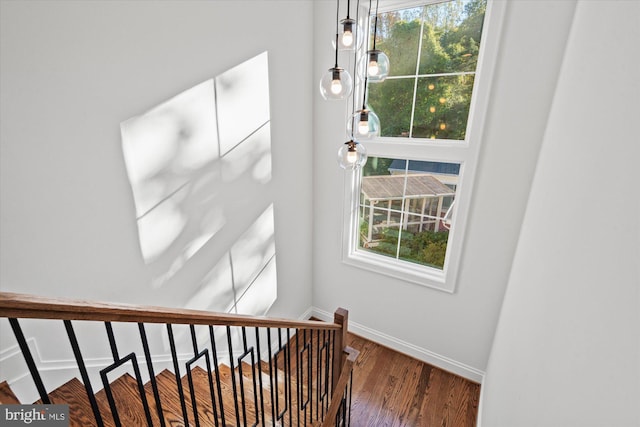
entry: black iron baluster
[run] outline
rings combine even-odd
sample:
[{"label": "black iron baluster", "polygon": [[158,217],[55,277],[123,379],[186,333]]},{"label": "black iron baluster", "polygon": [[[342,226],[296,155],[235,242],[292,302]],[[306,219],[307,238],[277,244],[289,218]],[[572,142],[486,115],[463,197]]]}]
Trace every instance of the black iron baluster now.
[{"label": "black iron baluster", "polygon": [[[314,329],[310,330],[309,342],[310,348],[308,364],[311,372],[312,372],[314,354],[313,349],[313,341]],[[310,381],[309,386],[310,406],[309,404],[310,419],[314,421],[313,402],[313,395],[314,395],[313,391],[314,389],[312,380]],[[317,382],[317,372],[314,380]]]},{"label": "black iron baluster", "polygon": [[122,426],[108,378],[108,373],[121,366],[127,362],[131,362],[133,367],[144,411],[148,426],[152,427],[153,425],[151,418],[151,415],[141,375],[135,354],[133,352],[121,359],[117,360],[111,365],[101,370],[100,373],[104,387],[116,427]]},{"label": "black iron baluster", "polygon": [[296,404],[297,412],[297,423],[299,427],[300,421],[301,405],[300,407],[301,400],[300,395],[301,397],[301,388],[299,372],[300,368],[299,345],[299,330],[296,328],[295,341],[296,368],[295,370],[296,380],[296,398],[297,406]]},{"label": "black iron baluster", "polygon": [[[334,367],[334,358],[337,350],[335,349],[336,345],[336,331],[334,330],[327,333],[328,336],[326,360],[327,368],[326,380],[327,388],[326,392],[331,397],[327,401],[327,411],[328,409],[328,404],[332,397],[333,389],[334,385],[333,381],[335,376],[333,371]],[[347,345],[344,342],[343,345]],[[344,349],[338,349],[341,351]]]},{"label": "black iron baluster", "polygon": [[167,328],[170,346],[175,374],[176,382],[179,395],[182,413],[185,426],[188,427],[189,423],[185,399],[180,373],[176,350],[174,337],[172,328],[172,324],[167,324]]},{"label": "black iron baluster", "polygon": [[221,380],[220,376],[218,359],[217,354],[217,347],[215,338],[214,329],[211,324],[209,327],[210,338],[212,349],[212,354],[214,366],[215,367],[216,383],[220,413],[220,417],[221,421],[223,427],[226,427],[226,423],[222,395]]},{"label": "black iron baluster", "polygon": [[194,386],[191,366],[199,359],[204,356],[207,369],[207,376],[212,406],[212,409],[215,425],[219,427],[218,414],[216,406],[211,371],[211,365],[207,348],[201,352],[197,354],[193,358],[186,362],[186,367],[192,405],[196,427],[200,426],[197,408],[197,404],[195,388]]},{"label": "black iron baluster", "polygon": [[348,410],[346,426],[350,426],[350,422],[351,418],[350,419],[351,413],[352,398],[353,382],[353,371],[351,371],[350,376],[349,384],[348,385],[349,389],[348,393],[348,397],[347,412]]},{"label": "black iron baluster", "polygon": [[[300,366],[299,370],[300,374],[300,402],[299,404],[304,413],[304,424],[306,427],[308,411],[310,400],[310,391],[312,387],[311,378],[312,374],[311,369],[311,361],[310,363],[311,356],[310,343],[306,341],[306,330],[302,333],[305,338],[303,347],[300,351]],[[306,396],[303,394],[306,388]],[[306,358],[304,357],[306,352]]]},{"label": "black iron baluster", "polygon": [[196,355],[199,353],[198,350],[197,339],[195,331],[195,327],[193,324],[189,324],[192,342],[192,343],[194,351],[194,355]]},{"label": "black iron baluster", "polygon": [[162,409],[159,392],[151,358],[148,342],[145,329],[143,323],[138,323],[138,325],[146,361],[148,368],[152,390],[156,404],[156,408],[158,415],[161,427],[165,427],[165,422]]},{"label": "black iron baluster", "polygon": [[117,348],[113,331],[111,322],[105,322],[105,326],[110,346],[114,362],[120,359],[119,357]]},{"label": "black iron baluster", "polygon": [[287,349],[286,357],[287,363],[287,379],[285,385],[288,389],[288,393],[289,403],[288,401],[289,409],[289,423],[290,427],[293,423],[292,416],[292,400],[293,402],[291,384],[292,380],[291,369],[291,355],[290,346],[291,340],[290,333],[290,329],[286,327]]},{"label": "black iron baluster", "polygon": [[317,393],[316,408],[316,417],[321,419],[320,416],[321,412],[322,398],[321,386],[322,382],[321,359],[320,346],[320,331],[317,331],[316,338],[316,370],[317,374],[316,389]]},{"label": "black iron baluster", "polygon": [[329,394],[330,386],[329,388],[330,368],[329,364],[331,351],[330,344],[329,335],[326,330],[322,332],[322,346],[319,350],[319,371],[320,381],[322,385],[320,398],[321,400],[321,414],[323,418],[328,409],[329,403],[333,396]]},{"label": "black iron baluster", "polygon": [[246,350],[238,359],[238,364],[239,378],[242,402],[242,409],[244,420],[244,424],[247,425],[246,408],[246,404],[244,384],[243,366],[245,362],[244,363],[242,359],[248,355],[252,356],[251,357],[251,365],[253,387],[254,397],[254,411],[256,415],[256,420],[252,427],[258,426],[257,414],[258,416],[257,395],[256,385],[255,370],[255,356],[253,347]]},{"label": "black iron baluster", "polygon": [[263,426],[265,425],[264,402],[263,389],[262,368],[262,364],[260,344],[259,327],[255,327],[256,341],[256,345],[258,357],[258,373],[260,396],[260,411],[261,415],[260,419]]},{"label": "black iron baluster", "polygon": [[277,426],[276,425],[276,410],[277,400],[278,399],[274,400],[274,385],[273,366],[272,347],[271,332],[271,328],[267,328],[268,353],[269,367],[270,394],[271,400],[272,422],[273,427]]},{"label": "black iron baluster", "polygon": [[76,337],[70,320],[64,320],[64,323],[70,343],[72,347],[76,360],[87,394],[98,427],[103,427],[103,421],[95,397],[81,353],[78,342]]},{"label": "black iron baluster", "polygon": [[49,404],[51,403],[41,378],[34,360],[32,356],[26,340],[18,321],[16,318],[8,318],[9,321],[24,358],[42,402],[44,404]]},{"label": "black iron baluster", "polygon": [[[309,342],[307,342],[307,329],[298,330],[298,334],[302,334],[302,350],[298,350],[299,355],[298,362],[298,386],[299,392],[298,403],[299,407],[298,412],[302,412],[304,419],[304,424],[306,427],[307,423],[309,400],[309,386],[311,378],[311,372],[308,368],[305,373],[305,366],[309,368]],[[307,357],[305,361],[305,353]],[[305,395],[305,388],[306,390],[306,398]]]},{"label": "black iron baluster", "polygon": [[284,396],[284,407],[280,413],[280,395],[278,385],[278,374],[276,373],[274,377],[276,394],[276,408],[277,420],[284,422],[284,417],[289,408],[290,390],[287,386],[287,378],[287,372],[290,372],[289,365],[290,361],[288,361],[287,354],[289,350],[287,344],[282,344],[282,332],[281,328],[278,328],[278,340],[279,348],[274,357],[274,365],[277,370],[278,364],[278,356],[283,353],[283,370],[284,382],[283,386]]},{"label": "black iron baluster", "polygon": [[234,358],[232,344],[231,331],[230,326],[226,326],[227,339],[228,345],[230,365],[231,376],[232,384],[232,388],[234,396],[234,404],[236,419],[237,426],[241,425],[240,424],[240,417],[238,401],[237,387],[236,382],[235,375]]}]

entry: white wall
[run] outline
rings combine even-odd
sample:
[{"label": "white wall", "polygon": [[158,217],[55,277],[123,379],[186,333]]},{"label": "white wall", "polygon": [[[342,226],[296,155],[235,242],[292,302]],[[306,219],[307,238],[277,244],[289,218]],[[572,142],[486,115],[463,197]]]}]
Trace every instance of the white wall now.
[{"label": "white wall", "polygon": [[[507,4],[482,147],[462,257],[462,264],[455,293],[451,294],[351,267],[341,263],[343,173],[336,165],[335,152],[343,139],[345,105],[325,102],[316,95],[315,114],[316,141],[314,155],[314,276],[313,301],[319,312],[329,312],[338,304],[350,310],[350,321],[356,331],[420,358],[478,381],[485,370],[535,165],[571,19],[574,2],[517,1]],[[317,2],[314,12],[316,17],[315,49],[318,53],[315,69],[318,81],[322,72],[332,65],[330,41],[333,30],[331,26],[334,2]]]},{"label": "white wall", "polygon": [[[270,66],[272,179],[268,186],[243,188],[258,199],[254,204],[239,205],[248,194],[228,194],[219,203],[227,209],[227,222],[232,229],[214,246],[228,246],[251,225],[232,222],[243,211],[232,211],[240,205],[252,211],[245,216],[256,218],[272,201],[274,205],[278,267],[282,298],[274,307],[280,314],[297,315],[310,306],[310,217],[311,165],[309,157],[294,156],[292,146],[299,152],[311,149],[311,78],[298,70],[311,68],[310,2],[266,1],[170,1],[156,2],[134,1],[36,1],[24,2],[2,1],[1,83],[2,221],[0,284],[4,291],[154,304],[183,305],[190,295],[168,300],[164,291],[150,288],[151,276],[140,255],[132,195],[124,165],[120,134],[120,123],[267,50]],[[274,25],[289,13],[298,18],[282,26]],[[191,287],[190,277],[185,277],[182,286]]]},{"label": "white wall", "polygon": [[[296,319],[311,308],[311,202],[312,180],[310,154],[312,145],[312,79],[307,71],[312,69],[312,3],[308,1],[39,1],[19,2],[3,0],[0,4],[0,151],[1,238],[0,243],[0,290],[12,292],[166,306],[206,308],[220,306],[206,290],[205,281],[217,272],[214,267],[224,256],[243,245],[250,250],[251,239],[240,239],[272,204],[277,269],[277,297],[269,314]],[[255,183],[249,171],[231,182],[212,181],[210,193],[224,220],[224,227],[170,280],[158,285],[156,271],[144,261],[140,249],[133,196],[124,162],[119,124],[266,51],[268,56],[270,104],[270,148],[271,176],[268,182]],[[239,264],[235,258],[237,274],[254,267],[250,258]],[[3,350],[9,343],[6,324],[2,321]],[[247,114],[251,114],[252,105],[246,105]]]},{"label": "white wall", "polygon": [[640,115],[638,106],[640,65],[637,43],[640,38],[640,2],[580,1],[577,7],[517,249],[483,388],[482,426],[640,426],[640,271],[640,203],[638,194],[640,150],[635,125]]}]

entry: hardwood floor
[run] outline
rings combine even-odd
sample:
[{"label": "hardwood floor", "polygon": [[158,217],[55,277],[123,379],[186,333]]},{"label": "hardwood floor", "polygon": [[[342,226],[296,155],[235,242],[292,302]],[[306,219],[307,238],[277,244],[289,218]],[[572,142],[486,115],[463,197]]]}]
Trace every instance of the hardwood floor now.
[{"label": "hardwood floor", "polygon": [[359,350],[360,354],[354,369],[353,381],[351,427],[371,427],[394,426],[421,427],[471,427],[475,426],[478,409],[480,385],[379,345],[356,335],[349,334],[348,345]]}]

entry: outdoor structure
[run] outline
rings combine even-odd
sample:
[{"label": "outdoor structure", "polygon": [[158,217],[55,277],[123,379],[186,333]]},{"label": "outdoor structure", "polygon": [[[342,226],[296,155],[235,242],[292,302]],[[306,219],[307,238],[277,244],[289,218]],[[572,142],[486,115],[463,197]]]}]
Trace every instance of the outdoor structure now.
[{"label": "outdoor structure", "polygon": [[[395,175],[367,176],[362,178],[362,212],[363,220],[368,214],[368,225],[366,243],[373,241],[374,228],[383,225],[387,227],[401,227],[406,230],[410,226],[416,226],[418,231],[423,231],[426,227],[433,226],[433,231],[438,232],[446,209],[444,202],[446,197],[453,197],[456,192],[429,174],[409,174],[407,175]],[[386,202],[386,207],[376,207],[380,202]],[[376,225],[376,214],[381,215]]]}]

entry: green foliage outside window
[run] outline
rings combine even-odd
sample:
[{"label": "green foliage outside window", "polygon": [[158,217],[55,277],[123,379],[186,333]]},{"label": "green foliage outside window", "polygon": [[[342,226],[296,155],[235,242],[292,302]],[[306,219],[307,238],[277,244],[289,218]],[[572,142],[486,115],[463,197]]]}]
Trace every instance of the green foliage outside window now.
[{"label": "green foliage outside window", "polygon": [[[387,228],[382,230],[380,238],[375,245],[370,245],[367,250],[381,254],[395,257],[398,250],[398,237],[401,236],[399,251],[399,259],[401,259],[437,268],[442,270],[444,265],[448,238],[448,231],[435,232],[431,231],[413,232],[403,229],[401,235],[397,228]],[[368,223],[364,220],[361,224],[361,232],[365,233],[368,227]]]},{"label": "green foliage outside window", "polygon": [[408,137],[464,140],[477,62],[484,15],[486,8],[486,0],[453,1],[380,14],[378,36],[375,46],[389,55],[391,66],[390,78],[383,82],[369,85],[368,103],[381,119],[381,136],[396,137]]}]

